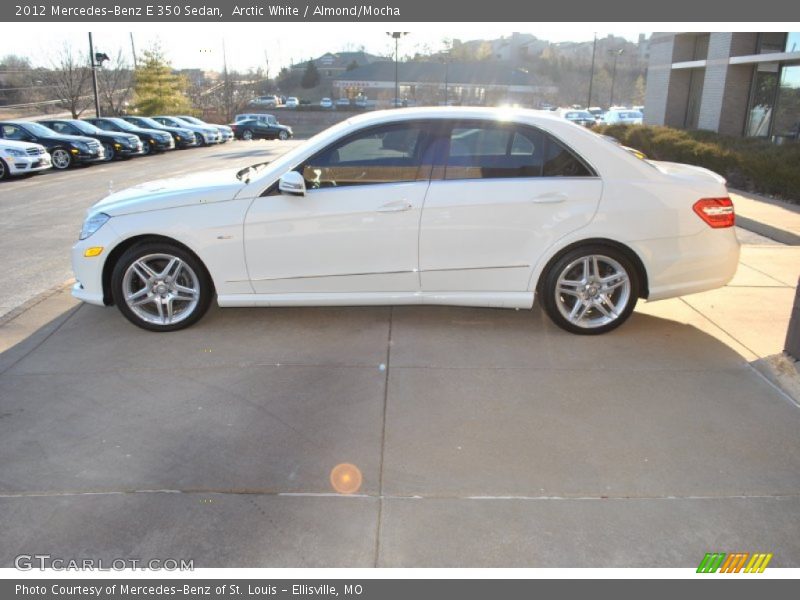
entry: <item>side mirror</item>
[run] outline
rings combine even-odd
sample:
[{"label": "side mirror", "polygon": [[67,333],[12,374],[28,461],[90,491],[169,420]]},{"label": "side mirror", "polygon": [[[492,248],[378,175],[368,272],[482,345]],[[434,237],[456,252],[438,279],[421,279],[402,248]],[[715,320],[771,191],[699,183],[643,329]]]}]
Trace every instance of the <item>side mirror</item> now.
[{"label": "side mirror", "polygon": [[289,171],[281,176],[279,180],[278,187],[280,193],[297,196],[304,196],[306,193],[306,187],[303,175],[295,171]]}]

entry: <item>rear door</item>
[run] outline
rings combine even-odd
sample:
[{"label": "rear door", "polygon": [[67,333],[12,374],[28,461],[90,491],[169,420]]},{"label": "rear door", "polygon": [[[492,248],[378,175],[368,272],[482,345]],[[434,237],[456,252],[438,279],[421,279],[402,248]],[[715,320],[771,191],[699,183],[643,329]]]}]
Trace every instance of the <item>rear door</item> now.
[{"label": "rear door", "polygon": [[531,126],[492,121],[464,121],[453,123],[448,134],[442,164],[435,169],[425,202],[420,229],[420,275],[422,291],[527,291],[532,268],[540,255],[560,237],[589,223],[593,216],[602,193],[602,182],[590,166],[562,143],[547,133]]}]

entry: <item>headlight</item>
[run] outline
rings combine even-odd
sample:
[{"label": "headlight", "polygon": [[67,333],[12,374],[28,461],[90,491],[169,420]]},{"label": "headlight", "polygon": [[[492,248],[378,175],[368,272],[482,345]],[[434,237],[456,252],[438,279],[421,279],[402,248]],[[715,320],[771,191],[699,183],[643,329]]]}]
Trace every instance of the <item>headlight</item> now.
[{"label": "headlight", "polygon": [[25,151],[17,149],[9,148],[5,148],[3,149],[8,155],[18,157],[22,157],[26,156],[26,155]]},{"label": "headlight", "polygon": [[98,231],[110,218],[110,216],[104,213],[96,213],[89,216],[85,221],[82,227],[79,238],[81,240],[86,239]]},{"label": "headlight", "polygon": [[89,151],[89,145],[83,142],[75,142],[74,141],[73,146],[82,151],[87,152]]}]

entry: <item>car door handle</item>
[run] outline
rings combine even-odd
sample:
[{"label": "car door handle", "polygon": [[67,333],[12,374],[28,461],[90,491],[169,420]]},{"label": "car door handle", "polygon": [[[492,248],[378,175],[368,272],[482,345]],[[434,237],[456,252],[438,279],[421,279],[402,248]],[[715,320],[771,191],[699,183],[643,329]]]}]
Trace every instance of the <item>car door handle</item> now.
[{"label": "car door handle", "polygon": [[566,201],[568,197],[567,194],[560,192],[553,192],[551,193],[544,193],[534,197],[531,201],[538,204],[549,204],[560,203]]},{"label": "car door handle", "polygon": [[381,206],[376,210],[379,212],[401,212],[409,210],[413,208],[413,204],[405,200],[401,200],[388,203]]}]

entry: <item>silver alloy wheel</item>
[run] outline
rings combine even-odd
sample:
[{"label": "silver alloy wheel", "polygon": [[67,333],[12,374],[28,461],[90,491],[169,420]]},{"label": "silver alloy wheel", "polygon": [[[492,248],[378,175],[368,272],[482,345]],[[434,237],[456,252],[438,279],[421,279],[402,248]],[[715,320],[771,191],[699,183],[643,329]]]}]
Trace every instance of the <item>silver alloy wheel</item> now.
[{"label": "silver alloy wheel", "polygon": [[174,255],[158,253],[142,256],[133,262],[124,273],[122,284],[122,291],[126,304],[135,315],[146,322],[159,325],[169,325],[181,322],[190,316],[197,307],[200,297],[200,284],[197,275],[182,259]]},{"label": "silver alloy wheel", "polygon": [[561,315],[570,323],[578,327],[590,329],[604,326],[616,320],[628,305],[631,295],[631,283],[629,274],[619,262],[605,255],[593,254],[578,258],[567,265],[559,275],[555,290],[556,304]]},{"label": "silver alloy wheel", "polygon": [[243,140],[250,141],[253,139],[253,133],[250,129],[246,129],[242,132],[242,136]]},{"label": "silver alloy wheel", "polygon": [[281,131],[279,134],[279,136],[280,140],[284,141],[288,139],[288,133],[285,131]]},{"label": "silver alloy wheel", "polygon": [[116,152],[112,144],[108,143],[104,143],[103,145],[105,157],[103,161],[108,162],[112,161],[115,157]]},{"label": "silver alloy wheel", "polygon": [[59,148],[54,150],[51,156],[52,164],[56,169],[65,169],[69,167],[71,162],[71,158],[68,152],[63,149]]}]

